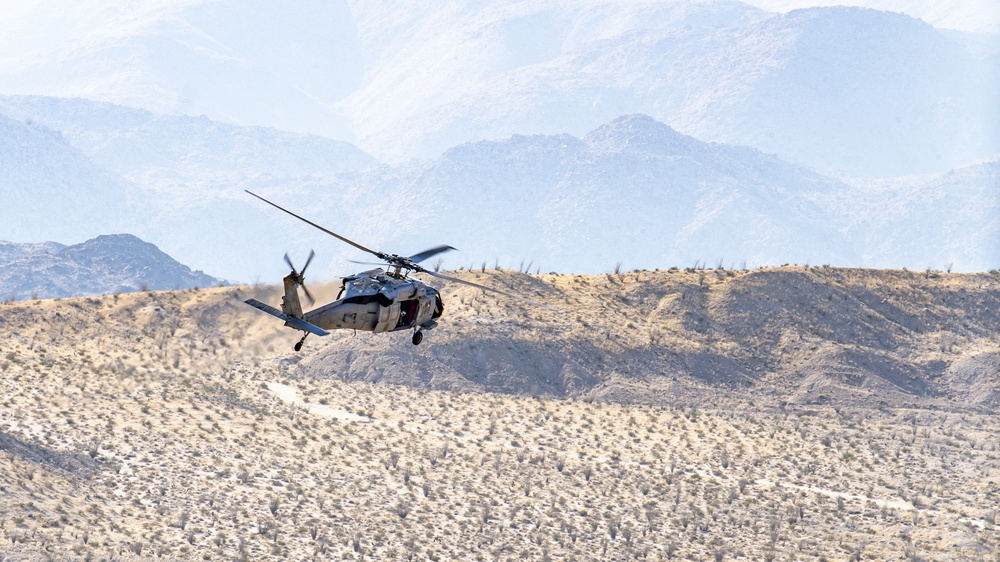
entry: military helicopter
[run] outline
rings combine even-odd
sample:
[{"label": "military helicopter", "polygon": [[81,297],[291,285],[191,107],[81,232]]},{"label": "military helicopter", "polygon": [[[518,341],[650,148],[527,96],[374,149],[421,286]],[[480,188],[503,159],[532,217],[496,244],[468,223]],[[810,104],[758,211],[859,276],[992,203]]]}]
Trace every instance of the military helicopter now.
[{"label": "military helicopter", "polygon": [[368,331],[376,333],[413,329],[412,345],[419,345],[423,338],[423,331],[433,329],[444,312],[443,300],[438,290],[417,279],[408,276],[414,272],[478,288],[559,312],[559,310],[528,298],[428,270],[418,264],[428,258],[456,249],[447,245],[438,246],[407,257],[372,250],[321,226],[246,189],[248,194],[356,248],[373,255],[383,262],[386,269],[378,268],[344,277],[337,300],[304,313],[297,293],[300,286],[310,303],[316,302],[304,284],[304,274],[316,253],[311,251],[301,271],[297,270],[286,252],[284,259],[292,271],[283,278],[284,293],[280,310],[253,298],[244,301],[249,305],[285,321],[285,325],[305,333],[294,347],[295,351],[300,351],[308,334],[327,336],[332,329],[348,329]]}]

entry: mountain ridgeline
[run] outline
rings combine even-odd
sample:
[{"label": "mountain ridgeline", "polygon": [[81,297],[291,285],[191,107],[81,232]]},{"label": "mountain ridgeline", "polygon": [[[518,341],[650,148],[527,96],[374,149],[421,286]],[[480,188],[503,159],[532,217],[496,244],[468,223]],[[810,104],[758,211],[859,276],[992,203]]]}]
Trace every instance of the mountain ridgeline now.
[{"label": "mountain ridgeline", "polygon": [[70,246],[50,242],[42,244],[18,244],[0,241],[0,293],[6,301],[46,298],[56,298],[154,290],[182,289],[219,286],[225,282],[198,271],[193,271],[162,252],[158,248],[131,235],[103,235],[88,241]]},{"label": "mountain ridgeline", "polygon": [[[531,263],[542,271],[601,273],[621,262],[628,269],[702,266],[753,267],[788,263],[948,269],[980,271],[996,268],[1000,243],[1000,197],[995,189],[1000,163],[986,162],[937,178],[874,184],[838,180],[749,147],[701,142],[643,114],[620,117],[580,138],[570,136],[516,135],[507,140],[470,143],[453,148],[434,160],[393,168],[374,168],[354,177],[338,178],[300,200],[313,202],[309,212],[322,224],[344,224],[342,229],[381,247],[414,251],[447,241],[462,251],[445,257],[447,267],[493,265],[514,268]],[[363,201],[368,213],[352,223],[339,211]],[[351,251],[326,245],[339,259],[350,258]],[[308,240],[322,244],[322,236]],[[970,210],[968,201],[980,203]]]},{"label": "mountain ridgeline", "polygon": [[[165,118],[108,104],[31,98],[4,98],[0,105],[26,121],[0,120],[1,125],[51,159],[19,159],[17,146],[0,156],[11,158],[5,185],[18,205],[2,207],[0,214],[16,240],[87,239],[114,228],[152,241],[190,266],[239,280],[278,279],[284,273],[280,255],[315,247],[320,257],[312,275],[329,279],[345,274],[344,260],[360,257],[349,248],[304,225],[289,224],[241,191],[247,187],[347,236],[386,251],[411,253],[446,242],[462,251],[445,257],[445,267],[532,264],[543,271],[600,273],[621,262],[629,269],[722,264],[728,267],[798,264],[980,271],[996,268],[1000,243],[1000,160],[986,161],[944,174],[884,180],[839,180],[750,147],[703,142],[642,114],[620,117],[579,138],[569,135],[513,135],[510,139],[462,144],[434,159],[380,167],[371,158],[343,143],[263,129],[233,127],[202,119]],[[108,150],[123,137],[142,150]],[[172,140],[179,134],[193,140],[179,145]]]},{"label": "mountain ridgeline", "polygon": [[[447,242],[462,251],[444,258],[448,268],[486,263],[544,271],[602,273],[621,263],[627,268],[806,265],[984,271],[1000,266],[1000,105],[996,104],[1000,55],[991,37],[941,30],[905,14],[850,7],[809,8],[778,14],[726,0],[693,3],[590,1],[417,6],[306,2],[294,9],[167,0],[154,9],[140,5],[106,27],[77,29],[76,21],[101,22],[108,16],[88,3],[56,14],[32,7],[0,23],[12,45],[38,20],[68,22],[78,40],[0,62],[0,187],[10,200],[0,210],[1,238],[23,242],[85,240],[110,232],[131,232],[197,269],[242,282],[277,279],[285,273],[280,255],[314,248],[320,254],[312,275],[329,279],[345,274],[344,260],[361,257],[308,227],[287,223],[242,193],[249,188],[367,245],[405,255]],[[265,23],[275,44],[245,42]],[[192,99],[190,81],[210,75]],[[58,85],[39,78],[55,68]]]},{"label": "mountain ridgeline", "polygon": [[[1000,152],[996,42],[991,36],[943,30],[903,13],[844,6],[817,7],[776,13],[728,0],[681,2],[563,1],[417,4],[302,1],[294,7],[264,2],[249,8],[234,2],[168,0],[115,13],[92,1],[58,11],[41,4],[7,16],[0,29],[15,55],[0,62],[0,92],[98,99],[168,114],[206,115],[211,119],[354,140],[366,151],[391,163],[436,156],[453,145],[521,133],[582,135],[623,114],[643,113],[705,141],[746,144],[817,169],[876,176],[942,172]],[[40,41],[36,27],[64,30],[63,41]],[[965,6],[952,6],[937,13],[961,13]]]}]

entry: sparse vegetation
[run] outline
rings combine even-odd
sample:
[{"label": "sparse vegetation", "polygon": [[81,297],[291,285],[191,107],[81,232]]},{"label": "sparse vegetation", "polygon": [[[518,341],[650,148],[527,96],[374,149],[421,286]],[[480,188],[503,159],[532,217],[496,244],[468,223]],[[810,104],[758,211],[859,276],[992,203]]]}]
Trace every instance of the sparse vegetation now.
[{"label": "sparse vegetation", "polygon": [[[922,408],[903,403],[864,405],[864,397],[825,403],[745,400],[746,391],[702,383],[704,398],[685,386],[656,404],[607,404],[607,396],[585,392],[568,399],[430,390],[320,376],[286,351],[296,337],[238,302],[248,289],[230,288],[4,304],[0,319],[4,363],[0,384],[0,554],[9,558],[102,559],[137,558],[246,560],[311,559],[391,560],[395,559],[894,560],[987,559],[1000,543],[997,521],[1000,418],[983,408]],[[643,330],[661,329],[664,353],[730,345],[721,328],[689,316],[716,304],[701,304],[698,274],[673,271],[549,279],[574,306],[562,318],[528,310],[518,335],[539,340],[584,315],[602,336],[591,340],[602,349],[641,349]],[[456,311],[433,335],[441,343],[492,322],[501,309],[524,310],[469,291],[470,311]],[[956,331],[944,350],[936,326],[913,336],[941,357],[995,349],[996,335]],[[654,315],[683,301],[685,307],[651,320],[632,314],[633,332],[604,336],[594,302],[613,314],[640,309]],[[773,352],[803,359],[817,356],[814,336],[782,335]],[[920,298],[915,282],[956,283],[957,274],[928,279],[918,273],[900,277],[895,290]],[[312,343],[315,357],[350,340],[345,337]],[[708,288],[733,281],[728,270],[722,278],[710,271],[702,280]],[[642,285],[636,278],[678,277],[677,285]],[[985,307],[994,301],[966,290],[964,298]],[[504,275],[520,283],[520,274],[485,270],[466,275]],[[789,294],[757,292],[754,298],[790,299]],[[375,349],[382,361],[400,361]]]}]

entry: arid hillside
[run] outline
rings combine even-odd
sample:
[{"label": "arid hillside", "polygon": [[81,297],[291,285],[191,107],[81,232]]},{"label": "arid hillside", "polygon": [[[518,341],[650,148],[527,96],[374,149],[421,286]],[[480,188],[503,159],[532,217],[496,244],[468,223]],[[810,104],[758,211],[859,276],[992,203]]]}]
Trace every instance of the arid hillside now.
[{"label": "arid hillside", "polygon": [[536,298],[565,311],[559,314],[464,286],[445,286],[446,315],[440,328],[428,333],[421,347],[412,347],[405,335],[336,333],[326,341],[311,339],[297,366],[305,374],[349,380],[383,381],[425,387],[659,404],[713,402],[718,394],[748,395],[772,405],[783,403],[871,406],[915,406],[951,409],[994,409],[1000,402],[1000,275],[788,267],[746,272],[719,270],[644,271],[602,276],[562,275],[531,276],[494,271],[464,272],[468,279]]},{"label": "arid hillside", "polygon": [[[494,271],[457,274],[535,297],[564,310],[529,309],[464,286],[445,286],[446,316],[417,348],[405,334],[338,333],[310,340],[301,354],[291,351],[297,335],[240,301],[251,296],[277,303],[275,288],[226,288],[0,304],[0,556],[9,560],[280,560],[628,559],[663,560],[988,560],[1000,549],[996,507],[1000,497],[1000,418],[996,417],[998,276],[784,268],[765,272],[667,271],[601,276],[536,276]],[[323,300],[339,286],[310,288]]]}]

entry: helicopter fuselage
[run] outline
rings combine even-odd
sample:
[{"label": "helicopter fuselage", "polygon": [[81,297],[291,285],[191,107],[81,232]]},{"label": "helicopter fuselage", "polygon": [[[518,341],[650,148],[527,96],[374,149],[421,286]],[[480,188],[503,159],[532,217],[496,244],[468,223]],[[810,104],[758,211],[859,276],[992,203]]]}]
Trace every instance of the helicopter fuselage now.
[{"label": "helicopter fuselage", "polygon": [[430,329],[436,325],[435,320],[443,313],[443,303],[437,290],[416,279],[392,275],[381,269],[374,269],[343,278],[342,296],[333,302],[304,313],[301,318],[311,324],[327,330],[338,329],[353,329],[378,333],[417,328]]}]

